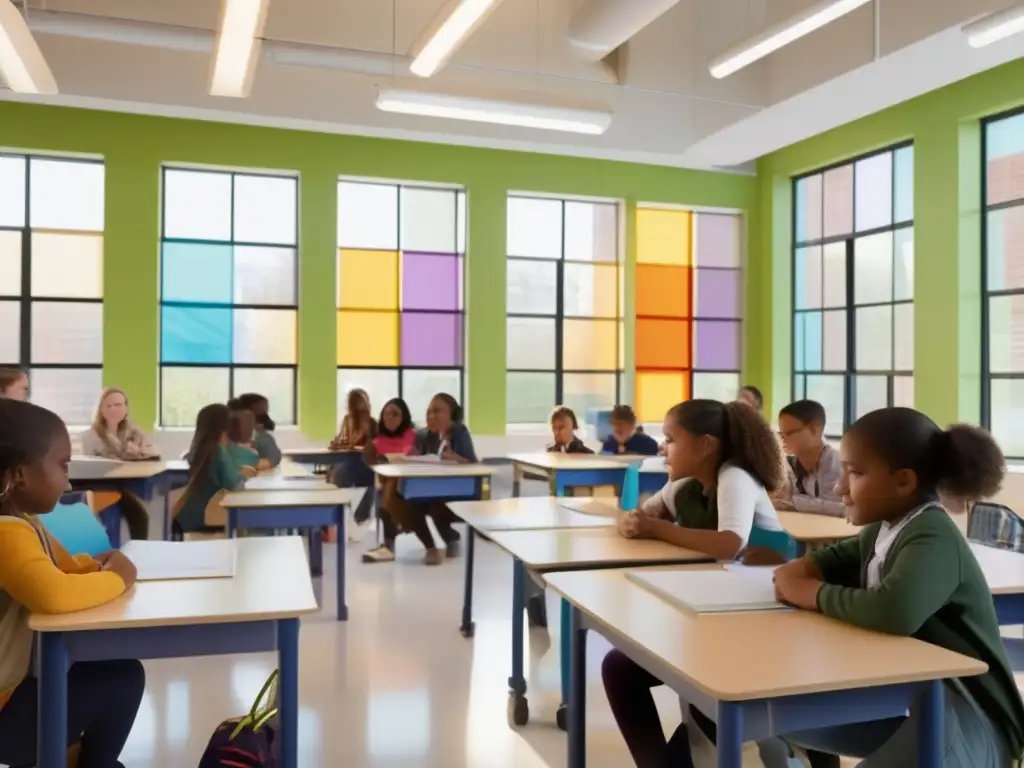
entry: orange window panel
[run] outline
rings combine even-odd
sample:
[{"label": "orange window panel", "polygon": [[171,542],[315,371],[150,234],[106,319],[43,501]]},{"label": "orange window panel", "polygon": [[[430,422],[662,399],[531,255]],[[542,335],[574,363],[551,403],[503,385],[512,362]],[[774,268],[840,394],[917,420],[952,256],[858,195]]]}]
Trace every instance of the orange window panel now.
[{"label": "orange window panel", "polygon": [[636,270],[636,312],[637,316],[690,317],[690,293],[691,271],[689,267],[638,264]]},{"label": "orange window panel", "polygon": [[610,320],[566,319],[563,324],[563,368],[568,371],[577,370],[597,370],[612,371],[616,370],[618,345],[616,337],[618,321]]},{"label": "orange window panel", "polygon": [[636,375],[636,402],[638,419],[645,423],[660,423],[672,407],[689,398],[689,372],[646,372],[638,371]]},{"label": "orange window panel", "polygon": [[684,369],[690,367],[690,322],[685,320],[670,320],[638,318],[636,328],[635,363],[637,369]]}]

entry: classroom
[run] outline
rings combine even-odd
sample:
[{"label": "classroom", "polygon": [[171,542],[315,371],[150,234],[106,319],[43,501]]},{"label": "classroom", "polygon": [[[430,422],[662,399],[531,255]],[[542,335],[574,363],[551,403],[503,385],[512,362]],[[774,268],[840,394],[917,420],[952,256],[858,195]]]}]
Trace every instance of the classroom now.
[{"label": "classroom", "polygon": [[[93,592],[24,606],[21,565],[0,565],[0,612],[20,612],[19,634],[0,643],[20,671],[0,687],[0,768],[172,768],[217,766],[221,722],[246,716],[275,670],[277,715],[265,732],[249,724],[236,746],[275,736],[273,765],[477,768],[689,767],[776,768],[903,764],[1002,767],[1024,750],[1024,707],[1012,675],[1024,669],[1024,200],[1024,5],[1010,0],[272,0],[0,0],[0,561],[41,549],[52,577],[96,583]],[[851,607],[881,597],[889,564],[915,556],[905,541],[930,525],[932,562],[970,561],[941,599],[922,587],[880,604],[874,624]],[[842,751],[822,732],[906,721],[916,735]],[[936,625],[961,605],[994,631],[944,645]],[[54,454],[70,479],[43,509],[42,474]],[[962,725],[957,762],[940,762],[943,720]],[[942,584],[950,572],[917,558],[917,581]],[[860,557],[857,589],[836,575]],[[91,684],[111,705],[80,706]],[[999,716],[974,705],[997,699]]]}]

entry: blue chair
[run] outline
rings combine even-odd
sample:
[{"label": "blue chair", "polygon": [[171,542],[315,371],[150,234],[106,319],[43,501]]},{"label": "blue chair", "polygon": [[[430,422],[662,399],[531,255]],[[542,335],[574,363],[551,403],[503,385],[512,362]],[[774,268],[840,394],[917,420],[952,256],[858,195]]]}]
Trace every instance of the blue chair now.
[{"label": "blue chair", "polygon": [[83,553],[95,556],[112,548],[108,534],[89,506],[83,503],[58,504],[51,513],[39,517],[48,532],[71,554]]},{"label": "blue chair", "polygon": [[785,531],[771,531],[754,527],[749,538],[748,546],[772,549],[788,561],[797,557],[799,553],[796,541]]}]

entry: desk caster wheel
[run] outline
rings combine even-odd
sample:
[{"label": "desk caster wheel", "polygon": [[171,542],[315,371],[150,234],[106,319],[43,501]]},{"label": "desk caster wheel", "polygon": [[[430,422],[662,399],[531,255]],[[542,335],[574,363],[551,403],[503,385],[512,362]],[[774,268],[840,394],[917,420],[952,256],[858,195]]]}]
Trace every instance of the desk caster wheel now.
[{"label": "desk caster wheel", "polygon": [[471,622],[468,624],[462,625],[460,628],[460,634],[465,638],[469,639],[475,637],[475,622]]},{"label": "desk caster wheel", "polygon": [[560,704],[558,709],[556,712],[556,724],[559,729],[563,731],[568,731],[568,707],[564,704]]},{"label": "desk caster wheel", "polygon": [[515,727],[525,726],[529,720],[529,708],[527,698],[523,695],[511,693],[509,695],[507,716],[510,726]]}]

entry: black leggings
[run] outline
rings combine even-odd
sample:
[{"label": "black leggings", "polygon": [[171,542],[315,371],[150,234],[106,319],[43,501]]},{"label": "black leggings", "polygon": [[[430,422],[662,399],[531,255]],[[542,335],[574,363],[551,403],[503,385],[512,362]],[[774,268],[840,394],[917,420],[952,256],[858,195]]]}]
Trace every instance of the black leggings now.
[{"label": "black leggings", "polygon": [[[145,687],[145,674],[141,662],[133,660],[107,661],[74,663],[67,675],[68,729],[67,744],[82,742],[78,768],[117,768],[120,755],[135,721]],[[0,710],[0,763],[15,766],[36,765],[37,732],[38,680],[29,676],[15,690],[10,700]]]},{"label": "black leggings", "polygon": [[370,519],[375,496],[375,477],[371,468],[367,466],[361,454],[353,454],[346,457],[346,461],[336,467],[331,480],[332,484],[340,488],[367,488],[354,513],[354,520],[358,523],[362,523]]},{"label": "black leggings", "polygon": [[[446,502],[431,502],[423,503],[409,502],[401,499],[397,502],[404,505],[401,518],[404,522],[405,528],[411,532],[419,539],[426,549],[434,549],[436,544],[427,521],[428,515],[432,518],[444,543],[449,544],[460,540],[460,534],[452,526],[458,519],[448,508]],[[386,509],[380,509],[380,517],[384,533],[384,544],[392,550],[399,530],[391,513]]]}]

